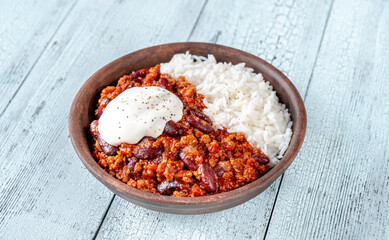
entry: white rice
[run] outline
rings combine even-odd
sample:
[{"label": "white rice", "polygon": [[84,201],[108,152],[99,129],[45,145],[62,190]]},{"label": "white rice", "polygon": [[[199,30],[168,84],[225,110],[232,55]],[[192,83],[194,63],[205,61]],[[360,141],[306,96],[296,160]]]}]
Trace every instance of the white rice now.
[{"label": "white rice", "polygon": [[212,54],[207,56],[209,58],[192,55],[187,52],[184,54],[178,54],[174,55],[170,62],[161,64],[161,72],[169,74],[173,77],[185,76],[189,82],[196,86],[197,92],[205,96],[204,102],[207,107],[204,111],[213,121],[216,127],[220,129],[224,127],[230,132],[241,132],[245,133],[248,142],[257,148],[260,148],[270,159],[270,166],[276,165],[282,157],[288,146],[291,138],[292,132],[291,128],[292,124],[288,110],[285,105],[280,103],[275,91],[271,85],[263,79],[262,74],[255,74],[251,68],[246,68],[244,63],[233,65],[230,63],[218,63]]}]

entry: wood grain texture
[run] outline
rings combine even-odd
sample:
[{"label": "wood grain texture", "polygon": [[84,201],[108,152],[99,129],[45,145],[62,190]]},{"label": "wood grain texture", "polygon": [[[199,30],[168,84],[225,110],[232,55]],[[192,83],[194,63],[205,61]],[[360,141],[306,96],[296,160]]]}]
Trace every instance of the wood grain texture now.
[{"label": "wood grain texture", "polygon": [[212,42],[237,48],[253,54],[269,62],[283,72],[293,83],[299,91],[302,97],[304,96],[313,67],[331,4],[331,0],[325,1],[309,1],[289,0],[260,2],[248,1],[236,1],[227,4],[222,0],[209,2],[190,40],[195,41],[203,41]]},{"label": "wood grain texture", "polygon": [[389,143],[389,98],[388,94],[389,84],[389,3],[385,1],[344,1],[336,0],[333,9],[324,38],[305,103],[309,121],[306,141],[300,156],[300,160],[295,162],[284,177],[267,236],[268,239],[389,239],[389,157],[388,153]]},{"label": "wood grain texture", "polygon": [[[252,1],[210,1],[203,7],[204,2],[178,1],[84,1],[75,4],[71,1],[1,1],[0,7],[0,93],[3,97],[0,106],[0,239],[91,239],[102,224],[97,238],[102,239],[259,239],[264,237],[268,239],[389,239],[389,158],[388,154],[389,116],[388,78],[389,74],[389,6],[387,1],[335,0],[322,44],[321,38],[332,1],[273,0],[259,3]],[[301,153],[284,177],[272,216],[271,212],[279,185],[279,180],[258,197],[238,207],[219,213],[195,216],[169,215],[142,209],[115,197],[111,205],[112,194],[88,173],[76,156],[68,139],[66,123],[69,106],[77,90],[92,73],[115,58],[141,48],[161,43],[187,40],[189,35],[191,41],[216,42],[251,52],[274,64],[290,78],[303,96],[307,94],[308,126],[307,137]],[[317,66],[309,83],[313,66]],[[270,218],[270,226],[265,237],[266,228]]]},{"label": "wood grain texture", "polygon": [[[206,5],[196,27],[189,40],[198,41],[214,42],[238,48],[257,55],[272,63],[283,71],[297,87],[301,95],[304,95],[312,70],[330,6],[330,2],[278,1],[270,1],[259,3],[251,1],[236,1],[232,2],[218,1],[209,1]],[[130,204],[118,197],[115,198],[98,235],[97,239],[147,239],[151,237],[158,239],[246,239],[251,238],[258,239],[264,237],[280,181],[278,179],[270,188],[254,199],[238,207],[218,213],[196,216],[182,216],[151,212]],[[298,156],[295,161],[299,161]]]},{"label": "wood grain texture", "polygon": [[234,208],[215,213],[199,215],[176,215],[154,212],[129,203],[116,196],[99,233],[96,239],[233,239],[248,239],[263,235],[263,230],[266,226],[266,221],[269,217],[272,206],[260,201],[262,199],[272,199],[278,184],[274,184],[258,197]]},{"label": "wood grain texture", "polygon": [[185,41],[193,26],[203,5],[190,1],[168,1],[160,2],[150,1],[134,2],[82,1],[76,5],[55,35],[5,112],[0,118],[0,239],[87,239],[93,237],[104,215],[113,195],[86,171],[74,152],[68,139],[67,116],[72,99],[79,88],[90,75],[105,64],[126,53],[151,45],[173,41]]},{"label": "wood grain texture", "polygon": [[0,94],[3,98],[0,102],[0,115],[1,115],[23,83],[38,59],[46,48],[48,43],[61,25],[74,5],[74,1],[59,0],[44,2],[46,1],[28,1],[7,1],[0,3]]}]

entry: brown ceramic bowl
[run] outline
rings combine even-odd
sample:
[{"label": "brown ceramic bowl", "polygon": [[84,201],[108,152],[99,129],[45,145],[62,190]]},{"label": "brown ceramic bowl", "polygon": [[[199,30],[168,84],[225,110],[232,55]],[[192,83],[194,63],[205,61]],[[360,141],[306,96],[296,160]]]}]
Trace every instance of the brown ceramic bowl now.
[{"label": "brown ceramic bowl", "polygon": [[[245,202],[258,195],[274,182],[287,168],[296,156],[302,145],[306,129],[306,114],[303,102],[297,90],[287,77],[270,64],[259,58],[246,52],[224,46],[214,44],[189,42],[190,43],[174,43],[156,46],[140,50],[124,56],[110,63],[99,70],[88,79],[78,92],[71,106],[69,117],[69,130],[72,144],[79,157],[88,170],[102,183],[117,195],[137,205],[157,211],[182,214],[195,214],[215,212],[236,206]],[[116,85],[116,81],[122,76],[143,68],[148,68],[160,63],[169,61],[174,54],[185,52],[189,50],[191,54],[207,56],[207,54],[213,54],[218,61],[236,64],[243,62],[249,67],[253,68],[255,72],[262,73],[264,78],[269,81],[276,91],[281,102],[288,106],[293,122],[293,133],[289,147],[280,163],[259,179],[240,188],[227,192],[203,197],[183,198],[153,194],[133,188],[106,173],[96,162],[92,156],[89,144],[89,125],[94,118],[94,111],[100,91],[108,85]]]}]

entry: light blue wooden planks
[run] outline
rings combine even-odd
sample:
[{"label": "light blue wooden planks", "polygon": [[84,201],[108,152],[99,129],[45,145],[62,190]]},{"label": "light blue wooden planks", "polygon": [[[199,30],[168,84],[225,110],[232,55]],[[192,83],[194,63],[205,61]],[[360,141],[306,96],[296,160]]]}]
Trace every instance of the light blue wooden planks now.
[{"label": "light blue wooden planks", "polygon": [[389,157],[388,153],[389,143],[389,99],[388,95],[389,81],[389,3],[385,1],[344,1],[336,0],[334,4],[305,103],[307,108],[308,118],[307,138],[299,158],[285,174],[268,231],[267,239],[389,239]]},{"label": "light blue wooden planks", "polygon": [[[236,239],[255,238],[280,239],[388,239],[389,179],[388,160],[389,108],[387,95],[389,70],[389,6],[385,1],[344,1],[336,0],[320,47],[331,1],[285,1],[259,3],[244,1],[231,2],[217,1],[202,2],[180,1],[97,2],[83,1],[74,5],[70,2],[30,3],[9,2],[0,4],[0,92],[5,100],[0,102],[0,110],[6,109],[0,119],[0,239],[26,238],[49,239],[90,238],[95,235],[106,211],[109,210],[98,234],[98,239],[143,239],[147,238],[170,239]],[[278,67],[291,79],[303,96],[307,93],[308,127],[307,138],[300,155],[284,175],[272,217],[271,212],[279,184],[279,180],[260,196],[236,208],[213,214],[194,216],[183,216],[158,213],[137,207],[116,197],[108,210],[113,194],[90,175],[77,158],[68,139],[66,120],[71,101],[80,86],[94,71],[115,58],[141,48],[161,43],[187,40],[189,36],[191,41],[215,42],[242,49],[264,58]],[[306,91],[314,65],[316,67],[307,92]],[[268,233],[266,229],[270,218]]]},{"label": "light blue wooden planks", "polygon": [[36,239],[71,239],[75,238],[86,239],[93,237],[107,209],[113,194],[89,174],[75,154],[68,137],[67,122],[68,111],[73,98],[84,81],[99,68],[112,60],[132,51],[151,45],[173,41],[185,41],[189,34],[200,12],[203,2],[181,1],[171,1],[157,2],[153,1],[131,2],[84,1],[77,3],[53,38],[15,97],[0,119],[0,194],[0,238],[21,239],[32,236]]},{"label": "light blue wooden planks", "polygon": [[0,94],[2,98],[0,102],[0,116],[18,90],[41,55],[46,48],[48,43],[61,25],[74,5],[75,1],[66,1],[62,0],[50,1],[3,1],[0,5]]},{"label": "light blue wooden planks", "polygon": [[[238,48],[260,56],[269,61],[286,73],[304,95],[320,43],[331,2],[277,1],[269,1],[261,3],[256,3],[252,1],[236,1],[232,2],[218,1],[208,1],[189,41],[201,41],[214,42]],[[278,188],[279,180],[266,191],[251,201],[232,209],[218,213],[195,216],[179,216],[152,212],[133,205],[116,196],[98,235],[98,239],[125,239],[129,238],[140,239],[154,238],[159,239],[258,239],[264,237]]]}]

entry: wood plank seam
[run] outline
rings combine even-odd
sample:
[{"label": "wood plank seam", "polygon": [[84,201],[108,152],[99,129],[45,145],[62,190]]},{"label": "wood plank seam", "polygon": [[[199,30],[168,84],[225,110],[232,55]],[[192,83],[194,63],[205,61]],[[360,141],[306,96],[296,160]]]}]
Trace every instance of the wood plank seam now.
[{"label": "wood plank seam", "polygon": [[113,196],[106,210],[98,227],[92,239],[94,240],[96,239],[101,228],[108,213],[114,200],[116,196],[116,194],[113,194]]},{"label": "wood plank seam", "polygon": [[187,38],[187,40],[188,42],[191,37],[199,21],[200,17],[202,14],[204,10],[206,5],[207,5],[208,1],[209,0],[205,0],[205,1],[202,7],[192,28],[190,33],[189,34]]},{"label": "wood plank seam", "polygon": [[[332,0],[330,6],[327,16],[324,26],[319,45],[317,51],[313,66],[311,70],[311,72],[306,89],[303,99],[304,103],[305,102],[310,85],[313,75],[314,70],[316,66],[318,57],[320,52],[324,37],[327,27],[332,11],[334,3],[335,0]],[[277,192],[274,200],[273,205],[265,232],[264,236],[264,240],[266,239],[269,228],[272,218],[274,210],[281,187],[285,173],[283,173],[281,177],[280,182],[278,186]]]},{"label": "wood plank seam", "polygon": [[277,190],[275,198],[273,204],[269,218],[265,231],[263,240],[264,239],[266,239],[267,234],[271,220],[274,210],[277,200],[279,192],[280,192],[281,185],[284,177],[284,172],[281,176],[281,177]]},{"label": "wood plank seam", "polygon": [[[115,2],[111,4],[105,1],[91,9],[90,3],[82,1],[75,6],[36,65],[1,119],[10,125],[1,124],[1,131],[13,136],[11,140],[3,141],[11,144],[9,154],[14,154],[23,143],[14,144],[12,139],[19,135],[24,139],[31,138],[23,152],[27,157],[7,157],[14,162],[7,166],[17,173],[29,172],[28,180],[23,182],[11,173],[7,175],[0,174],[0,178],[10,179],[11,185],[0,180],[0,185],[6,194],[0,196],[11,196],[10,200],[0,201],[7,211],[0,211],[5,220],[0,225],[0,237],[15,234],[21,239],[25,236],[35,236],[40,239],[61,238],[79,238],[92,239],[113,194],[91,176],[84,168],[71,147],[66,127],[67,109],[82,79],[87,79],[91,73],[95,71],[94,67],[106,64],[107,59],[115,59],[120,54],[152,45],[161,44],[173,39],[185,41],[192,28],[204,2],[198,3],[187,1],[172,6],[166,2],[160,6],[169,11],[167,15],[171,17],[160,20],[159,10],[154,1],[124,3],[123,7]],[[156,16],[142,22],[144,27],[139,29],[127,15],[129,9],[140,9],[141,6],[151,16]],[[25,71],[25,75],[66,13],[74,2],[69,2],[64,10],[58,7],[56,11],[61,11],[61,17],[57,19],[29,65]],[[131,40],[134,30],[147,38]],[[61,146],[61,155],[50,150],[50,145]],[[53,132],[60,133],[53,138],[55,143],[45,136],[52,136]],[[51,211],[51,207],[58,209],[62,203],[61,211]],[[47,183],[43,188],[40,183],[42,178]],[[131,34],[124,38],[120,31]],[[110,222],[108,213],[104,225]],[[35,109],[40,109],[40,114],[34,114]],[[188,9],[194,9],[189,14],[184,12]],[[24,229],[19,231],[14,231],[14,227]],[[145,16],[143,12],[138,12],[138,16]],[[50,108],[59,110],[55,114]],[[173,25],[177,28],[164,28]],[[152,7],[158,10],[148,11]],[[99,236],[104,231],[102,226]],[[53,163],[56,168],[50,168]],[[66,107],[59,107],[60,103]],[[62,161],[55,161],[58,157]],[[16,115],[15,112],[24,112]],[[32,221],[34,226],[29,226]],[[114,202],[119,199],[115,197]]]},{"label": "wood plank seam", "polygon": [[[97,238],[98,235],[106,217],[116,196],[116,194],[114,194],[107,208],[99,225],[94,235],[93,240]],[[193,26],[190,33],[189,34],[187,38],[187,40],[188,42],[193,33],[196,27],[205,7],[207,4],[208,0],[205,0],[205,1]]]},{"label": "wood plank seam", "polygon": [[273,239],[278,237],[286,239],[389,239],[389,190],[389,179],[383,176],[389,176],[387,149],[389,145],[388,139],[389,131],[388,119],[389,113],[388,83],[389,23],[389,6],[387,1],[368,2],[364,1],[335,1],[333,9],[314,72],[310,88],[306,98],[307,109],[312,118],[308,130],[308,148],[300,152],[300,158],[305,160],[296,162],[286,175],[277,203],[267,237]]},{"label": "wood plank seam", "polygon": [[[221,1],[209,1],[189,41],[196,41],[214,42],[248,51],[272,63],[288,75],[292,79],[296,79],[296,88],[303,90],[300,96],[304,96],[315,58],[331,2],[327,1],[317,4],[303,4],[288,0],[286,1],[275,1],[268,4],[258,4],[255,9],[251,2],[236,4],[227,4]],[[256,236],[262,239],[267,225],[281,177],[269,190],[255,199],[230,210],[209,215],[179,216],[160,213],[150,212],[120,199],[116,198],[96,239],[126,239],[130,236],[136,236],[146,239],[156,235],[160,239],[168,239],[173,231],[175,239],[244,239]],[[277,203],[278,207],[282,196],[280,192]],[[273,224],[278,209],[274,210]],[[272,229],[270,225],[268,236],[270,236]],[[173,227],[177,225],[182,225],[179,229]],[[307,50],[307,43],[310,47]],[[250,8],[246,6],[250,3]],[[285,179],[290,175],[285,175]]]},{"label": "wood plank seam", "polygon": [[329,11],[329,13],[327,16],[327,18],[324,26],[323,33],[321,37],[320,42],[315,59],[314,63],[310,76],[306,89],[303,99],[305,102],[307,94],[309,90],[315,67],[316,67],[317,61],[321,48],[325,33],[332,10],[333,6],[335,0],[332,0],[331,3]]},{"label": "wood plank seam", "polygon": [[54,38],[56,34],[63,24],[71,12],[74,8],[77,2],[78,1],[75,1],[70,8],[63,18],[58,26],[55,30],[50,38],[47,42],[43,49],[32,65],[31,67],[22,81],[19,85],[12,97],[8,102],[7,104],[3,110],[0,114],[0,118],[1,118],[8,108],[10,104],[18,93],[21,88],[40,59],[47,49],[50,43]]}]

